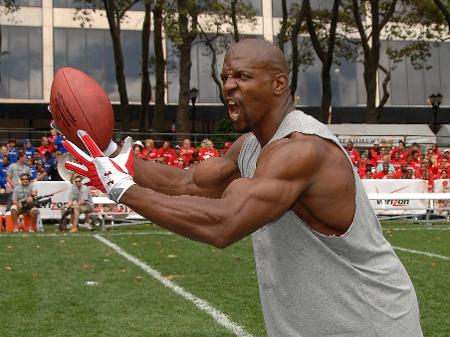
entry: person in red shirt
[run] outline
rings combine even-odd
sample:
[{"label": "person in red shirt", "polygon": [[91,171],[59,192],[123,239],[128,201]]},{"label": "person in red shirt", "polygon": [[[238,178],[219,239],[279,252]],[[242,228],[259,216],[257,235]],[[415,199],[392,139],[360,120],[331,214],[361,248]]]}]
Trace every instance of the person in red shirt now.
[{"label": "person in red shirt", "polygon": [[41,159],[42,158],[44,158],[46,152],[50,152],[51,154],[53,153],[55,148],[54,147],[53,145],[49,143],[48,139],[46,136],[42,136],[44,137],[41,137],[41,145],[36,149],[39,151]]},{"label": "person in red shirt", "polygon": [[158,161],[159,161],[168,165],[172,165],[173,163],[177,158],[177,156],[175,152],[170,146],[170,142],[168,141],[164,141],[162,146],[158,151]]},{"label": "person in red shirt", "polygon": [[144,140],[144,148],[141,153],[140,158],[144,160],[149,160],[154,161],[157,159],[158,155],[158,149],[155,148],[153,139],[152,139],[149,138]]},{"label": "person in red shirt", "polygon": [[441,160],[442,155],[438,149],[436,144],[432,144],[430,148],[427,151],[427,155],[425,156],[431,160],[432,158],[438,162],[442,161]]},{"label": "person in red shirt", "polygon": [[392,156],[390,162],[394,167],[394,171],[399,172],[402,164],[405,164],[405,162],[404,160],[400,158],[400,153],[399,151],[395,151]]},{"label": "person in red shirt", "polygon": [[434,188],[434,177],[429,171],[425,170],[423,173],[422,177],[419,179],[426,180],[427,182],[428,188],[428,192],[433,192]]},{"label": "person in red shirt", "polygon": [[369,155],[370,153],[372,157],[376,159],[380,154],[380,143],[377,141],[375,141],[372,146],[369,150]]},{"label": "person in red shirt", "polygon": [[222,158],[231,147],[233,143],[229,141],[225,142],[221,151],[220,150],[220,155]]},{"label": "person in red shirt", "polygon": [[405,160],[406,157],[405,144],[401,139],[398,143],[398,145],[391,148],[390,153],[389,153],[391,158],[393,158],[396,152],[399,153],[399,157],[401,160]]},{"label": "person in red shirt", "polygon": [[348,141],[346,149],[349,156],[354,166],[358,166],[357,165],[360,160],[360,155],[358,151],[353,147],[353,143],[352,141]]},{"label": "person in red shirt", "polygon": [[414,170],[418,170],[422,161],[420,155],[421,154],[417,151],[412,152],[412,154],[413,157],[411,162],[414,168]]},{"label": "person in red shirt", "polygon": [[184,167],[188,167],[191,163],[192,158],[196,150],[195,148],[191,146],[191,142],[190,139],[186,138],[187,139],[184,139],[181,147],[180,148],[180,157],[182,158],[183,166]]},{"label": "person in red shirt", "polygon": [[376,172],[373,176],[374,179],[387,179],[388,173],[394,171],[389,170],[389,163],[383,163],[383,166],[382,170]]},{"label": "person in red shirt", "polygon": [[206,146],[202,148],[199,152],[198,156],[200,161],[213,157],[219,157],[219,153],[214,147],[214,145],[212,141],[208,139],[206,142]]},{"label": "person in red shirt", "polygon": [[435,173],[436,179],[440,179],[443,170],[447,171],[448,169],[448,159],[443,157],[441,162],[437,167],[435,170]]},{"label": "person in red shirt", "polygon": [[412,153],[417,152],[418,154],[418,158],[421,158],[422,156],[422,154],[419,146],[418,143],[414,142],[415,143],[412,143],[411,147],[408,149],[407,154],[414,154]]}]

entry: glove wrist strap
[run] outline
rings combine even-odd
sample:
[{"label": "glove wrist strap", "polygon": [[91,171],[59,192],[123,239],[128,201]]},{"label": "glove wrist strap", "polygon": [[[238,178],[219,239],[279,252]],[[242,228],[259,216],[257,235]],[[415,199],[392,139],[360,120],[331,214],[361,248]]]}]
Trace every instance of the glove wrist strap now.
[{"label": "glove wrist strap", "polygon": [[131,176],[127,176],[126,178],[122,179],[115,184],[113,188],[109,191],[108,196],[109,198],[117,203],[119,203],[121,198],[126,191],[135,184]]},{"label": "glove wrist strap", "polygon": [[111,140],[108,146],[103,152],[106,155],[104,156],[109,156],[114,153],[117,149],[117,144],[112,140]]}]

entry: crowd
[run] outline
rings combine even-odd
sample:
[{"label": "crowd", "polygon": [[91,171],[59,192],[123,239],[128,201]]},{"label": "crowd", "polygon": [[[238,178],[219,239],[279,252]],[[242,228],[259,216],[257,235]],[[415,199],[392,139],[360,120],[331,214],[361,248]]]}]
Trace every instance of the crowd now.
[{"label": "crowd", "polygon": [[447,179],[449,165],[450,149],[446,149],[441,153],[435,143],[425,150],[422,150],[418,143],[413,143],[408,148],[404,141],[399,141],[396,145],[388,146],[381,146],[378,142],[374,142],[371,148],[359,151],[354,148],[353,144],[350,140],[345,147],[350,157],[353,164],[357,169],[359,174],[362,179],[420,179],[427,180],[429,189],[432,192],[435,179]]},{"label": "crowd", "polygon": [[[41,137],[39,144],[32,144],[31,140],[27,139],[17,142],[16,139],[11,139],[5,144],[0,146],[0,193],[7,193],[11,192],[17,184],[21,173],[28,173],[32,181],[57,181],[62,180],[57,169],[57,164],[61,156],[66,150],[63,145],[63,137],[58,134],[56,130],[51,129],[49,135]],[[223,147],[220,151],[215,148],[213,142],[206,138],[198,149],[192,146],[190,139],[184,139],[180,145],[176,145],[172,147],[170,141],[163,141],[160,147],[156,147],[155,141],[149,138],[142,141],[138,140],[134,142],[133,147],[135,154],[144,160],[155,161],[159,163],[185,169],[199,162],[212,157],[223,156],[233,143],[228,141],[224,143]]]}]

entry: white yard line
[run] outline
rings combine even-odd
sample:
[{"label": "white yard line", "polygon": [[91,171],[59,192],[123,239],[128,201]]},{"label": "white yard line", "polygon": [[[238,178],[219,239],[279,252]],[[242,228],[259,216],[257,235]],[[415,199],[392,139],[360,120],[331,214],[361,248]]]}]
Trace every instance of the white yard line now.
[{"label": "white yard line", "polygon": [[132,255],[128,253],[116,244],[97,234],[93,237],[103,243],[134,264],[139,267],[163,285],[184,298],[188,301],[192,302],[195,306],[209,315],[219,324],[239,337],[253,337],[252,335],[245,331],[242,327],[235,323],[225,314],[211,306],[208,302],[194,295],[161,275],[161,273],[151,267]]},{"label": "white yard line", "polygon": [[[8,233],[4,233],[0,233],[0,237],[24,237],[24,238],[37,236],[38,237],[80,237],[93,236],[95,232],[94,233],[90,232],[79,232],[75,234],[63,233],[47,233],[43,232],[33,233],[13,233],[15,234]],[[104,232],[109,236],[134,236],[155,235],[173,235],[173,233],[166,231],[144,231],[140,232]]]},{"label": "white yard line", "polygon": [[407,228],[399,227],[401,228],[395,227],[391,228],[383,228],[383,231],[450,231],[450,227],[422,227]]},{"label": "white yard line", "polygon": [[432,253],[421,251],[405,248],[394,246],[392,247],[396,250],[397,250],[410,253],[422,255],[430,257],[432,257],[445,260],[450,260],[450,257],[442,255]]}]

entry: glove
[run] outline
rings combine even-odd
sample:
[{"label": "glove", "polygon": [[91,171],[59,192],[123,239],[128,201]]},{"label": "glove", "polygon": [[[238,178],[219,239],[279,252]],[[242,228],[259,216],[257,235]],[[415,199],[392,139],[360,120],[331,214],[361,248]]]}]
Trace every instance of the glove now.
[{"label": "glove", "polygon": [[85,185],[92,186],[101,191],[108,194],[109,198],[117,203],[122,196],[129,188],[135,184],[132,177],[129,173],[132,173],[133,155],[128,146],[124,146],[117,159],[105,156],[91,137],[83,129],[76,132],[92,156],[87,155],[83,150],[79,149],[76,145],[69,141],[65,140],[64,145],[66,148],[80,164],[72,162],[66,162],[64,167],[90,180]]}]

